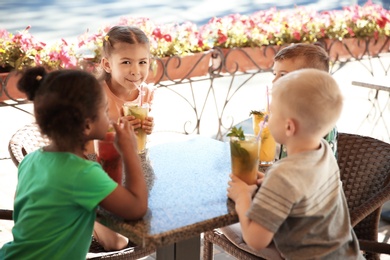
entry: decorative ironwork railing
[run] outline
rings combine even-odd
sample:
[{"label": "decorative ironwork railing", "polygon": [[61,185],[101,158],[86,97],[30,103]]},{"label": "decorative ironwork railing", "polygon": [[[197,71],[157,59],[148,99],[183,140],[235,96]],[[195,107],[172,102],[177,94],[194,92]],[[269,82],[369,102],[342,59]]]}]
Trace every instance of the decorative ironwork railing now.
[{"label": "decorative ironwork railing", "polygon": [[[208,76],[203,77],[160,82],[156,84],[157,90],[168,89],[183,99],[191,109],[186,114],[186,118],[182,118],[182,128],[176,125],[169,129],[169,123],[165,125],[162,130],[171,130],[189,134],[193,133],[210,135],[217,139],[222,140],[226,132],[234,125],[247,118],[250,110],[265,107],[265,86],[271,84],[273,77],[271,73],[274,55],[279,51],[280,47],[267,46],[262,48],[254,49],[247,48],[227,49],[214,48],[211,58]],[[342,42],[338,44],[324,43],[331,58],[331,73],[335,75],[340,74],[350,74],[349,84],[355,79],[354,75],[361,73],[369,74],[371,78],[379,76],[388,76],[390,66],[389,39],[385,38],[380,41],[366,40],[361,40],[357,42]],[[177,119],[182,110],[173,108],[177,104],[167,102],[164,106],[172,106],[171,112],[160,113],[158,117],[165,113]],[[348,71],[348,63],[357,62],[363,72],[353,71]],[[388,127],[383,117],[383,125],[374,125],[371,127]],[[215,125],[205,118],[213,116]],[[188,95],[183,94],[182,87],[190,91]],[[201,97],[195,94],[198,90],[204,93]],[[355,46],[349,44],[355,44],[359,46],[359,53]],[[350,129],[350,133],[360,129]],[[159,110],[162,104],[154,108]],[[165,71],[168,77],[170,71]],[[368,135],[367,131],[361,133]],[[203,123],[208,127],[202,127]],[[176,87],[181,84],[181,88]],[[379,137],[385,140],[387,138]]]},{"label": "decorative ironwork railing", "polygon": [[370,104],[370,108],[365,116],[356,130],[357,134],[361,132],[367,135],[374,136],[380,139],[390,143],[390,87],[362,82],[353,81],[351,85],[367,88],[369,89],[368,96],[368,101]]},{"label": "decorative ironwork railing", "polygon": [[[247,118],[250,110],[259,109],[265,106],[265,85],[270,85],[273,77],[272,73],[273,57],[280,50],[281,46],[265,46],[258,48],[236,48],[228,49],[216,48],[211,51],[183,57],[173,57],[161,59],[156,59],[157,71],[150,80],[156,86],[156,91],[152,114],[154,114],[156,126],[154,131],[173,131],[188,134],[204,134],[222,140],[226,132],[234,125]],[[381,38],[377,40],[369,39],[364,40],[352,39],[346,39],[342,42],[323,41],[324,45],[331,58],[331,73],[335,75],[341,73],[345,75],[350,74],[350,83],[354,80],[353,76],[363,72],[349,71],[348,64],[353,63],[359,63],[362,69],[372,77],[377,75],[388,76],[390,65],[390,38]],[[11,73],[1,77],[0,105],[15,105],[27,103],[24,98],[13,96],[9,85]],[[378,111],[387,130],[388,128],[384,119],[383,109]],[[378,123],[374,123],[373,127],[378,127]]]}]

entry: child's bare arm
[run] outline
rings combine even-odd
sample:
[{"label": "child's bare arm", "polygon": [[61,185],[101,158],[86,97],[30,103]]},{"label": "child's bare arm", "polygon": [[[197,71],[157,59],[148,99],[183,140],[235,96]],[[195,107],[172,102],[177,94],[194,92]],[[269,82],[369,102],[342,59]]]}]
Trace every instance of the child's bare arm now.
[{"label": "child's bare arm", "polygon": [[252,196],[256,188],[256,185],[248,185],[237,177],[231,174],[231,180],[229,183],[228,193],[228,197],[232,199],[235,203],[235,208],[239,217],[240,224],[244,241],[251,247],[256,250],[262,249],[268,246],[271,241],[272,241],[274,234],[263,227],[259,224],[249,219],[246,214],[249,209],[251,205],[252,200]]},{"label": "child's bare arm", "polygon": [[140,159],[138,155],[136,141],[133,129],[127,120],[123,120],[123,124],[120,126],[117,124],[113,124],[116,131],[116,146],[123,159],[126,182],[126,188],[120,185],[100,203],[101,206],[119,216],[129,219],[135,219],[142,218],[146,213],[148,206],[148,195],[147,188],[143,173]]}]

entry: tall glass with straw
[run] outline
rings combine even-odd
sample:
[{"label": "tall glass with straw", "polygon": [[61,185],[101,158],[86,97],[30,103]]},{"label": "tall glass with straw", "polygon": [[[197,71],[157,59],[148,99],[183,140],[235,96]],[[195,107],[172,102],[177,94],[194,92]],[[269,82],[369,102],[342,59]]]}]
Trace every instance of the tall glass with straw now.
[{"label": "tall glass with straw", "polygon": [[266,87],[267,107],[266,111],[260,111],[260,115],[255,113],[252,110],[253,121],[253,125],[254,133],[257,137],[259,141],[260,146],[259,157],[259,165],[264,166],[270,165],[274,162],[276,153],[276,143],[268,128],[269,108],[269,95],[268,86]]},{"label": "tall glass with straw", "polygon": [[[131,115],[135,117],[136,119],[140,119],[142,121],[141,122],[145,120],[148,115],[149,109],[149,104],[143,102],[143,97],[144,95],[143,86],[139,87],[138,88],[140,92],[140,96],[138,100],[134,101],[126,102],[123,106],[124,115],[127,116]],[[145,131],[140,127],[141,128],[134,129],[136,133],[137,141],[138,153],[141,154],[145,152],[146,148],[147,139],[147,135]]]}]

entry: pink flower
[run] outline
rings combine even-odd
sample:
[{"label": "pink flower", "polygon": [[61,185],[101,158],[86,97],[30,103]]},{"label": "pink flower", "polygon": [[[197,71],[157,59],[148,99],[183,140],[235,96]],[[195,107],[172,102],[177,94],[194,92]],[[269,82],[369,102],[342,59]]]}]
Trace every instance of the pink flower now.
[{"label": "pink flower", "polygon": [[347,30],[352,37],[356,36],[355,35],[355,34],[352,29],[353,28],[348,27]]},{"label": "pink flower", "polygon": [[301,36],[300,32],[296,31],[294,32],[293,33],[294,40],[295,38],[298,42],[299,41],[301,40]]}]

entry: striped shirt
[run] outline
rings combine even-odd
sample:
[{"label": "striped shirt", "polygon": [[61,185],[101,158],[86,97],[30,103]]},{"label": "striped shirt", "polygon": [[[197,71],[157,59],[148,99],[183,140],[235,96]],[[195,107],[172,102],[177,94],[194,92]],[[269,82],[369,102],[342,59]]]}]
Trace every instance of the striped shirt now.
[{"label": "striped shirt", "polygon": [[304,259],[308,258],[335,259],[358,259],[359,252],[356,237],[350,224],[349,214],[339,175],[339,169],[332,151],[327,142],[323,139],[320,149],[291,155],[277,162],[269,169],[261,187],[256,194],[251,207],[247,214],[249,218],[258,223],[275,234],[274,241],[280,252],[288,259]]}]

